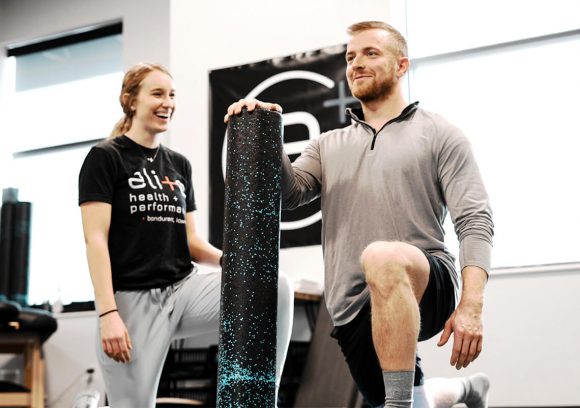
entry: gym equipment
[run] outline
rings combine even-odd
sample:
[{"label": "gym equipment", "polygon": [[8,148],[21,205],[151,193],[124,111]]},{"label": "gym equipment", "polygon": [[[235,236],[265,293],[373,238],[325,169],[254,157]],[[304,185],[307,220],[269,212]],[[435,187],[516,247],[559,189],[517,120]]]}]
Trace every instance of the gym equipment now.
[{"label": "gym equipment", "polygon": [[221,408],[230,407],[275,407],[275,386],[276,330],[281,181],[282,127],[281,115],[276,112],[259,109],[251,112],[244,111],[239,115],[230,118],[227,133],[227,159],[224,218],[223,267],[222,276],[218,367],[217,405]]}]

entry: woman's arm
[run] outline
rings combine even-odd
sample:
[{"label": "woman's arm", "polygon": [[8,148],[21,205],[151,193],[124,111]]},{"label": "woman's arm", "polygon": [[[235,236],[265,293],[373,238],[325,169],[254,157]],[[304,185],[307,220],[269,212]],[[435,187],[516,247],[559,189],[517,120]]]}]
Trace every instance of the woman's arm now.
[{"label": "woman's arm", "polygon": [[198,235],[196,228],[195,221],[194,212],[188,212],[185,217],[189,250],[191,257],[194,262],[211,264],[214,265],[219,265],[221,256],[222,256],[223,252],[215,247]]},{"label": "woman's arm", "polygon": [[106,355],[118,362],[128,362],[130,358],[130,351],[132,347],[128,332],[118,312],[106,313],[117,309],[113,291],[111,265],[108,247],[108,238],[112,212],[110,204],[101,202],[88,202],[81,205],[81,211],[87,255],[88,264],[95,295],[96,310],[100,317],[100,330],[103,349]]}]

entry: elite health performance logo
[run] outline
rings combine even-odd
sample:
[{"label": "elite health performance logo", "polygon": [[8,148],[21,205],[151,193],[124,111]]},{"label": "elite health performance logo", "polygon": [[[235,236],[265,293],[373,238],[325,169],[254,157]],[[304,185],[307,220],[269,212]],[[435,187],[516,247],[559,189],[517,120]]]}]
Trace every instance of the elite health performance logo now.
[{"label": "elite health performance logo", "polygon": [[[136,214],[142,215],[142,219],[151,222],[162,222],[185,223],[184,215],[186,211],[176,194],[179,194],[184,198],[186,197],[185,186],[180,180],[171,180],[167,175],[160,179],[155,170],[148,170],[144,168],[140,171],[136,171],[133,176],[128,181],[129,187],[136,193],[128,192],[129,212],[131,215]],[[175,217],[176,214],[181,215],[181,217]]]},{"label": "elite health performance logo", "polygon": [[[317,119],[313,114],[303,111],[298,112],[284,113],[282,115],[284,127],[295,125],[303,125],[307,130],[307,137],[303,140],[285,143],[284,148],[285,152],[290,155],[300,154],[311,140],[319,137],[320,133],[320,125]],[[261,93],[276,84],[286,81],[299,79],[316,82],[330,89],[335,88],[335,82],[331,79],[315,72],[307,71],[288,71],[273,76],[263,81],[248,93],[244,99],[259,99]],[[281,230],[293,230],[302,228],[313,224],[321,219],[321,213],[319,209],[317,212],[294,221],[281,221]],[[222,153],[222,173],[225,180],[226,173],[227,139],[227,131],[224,139]],[[333,101],[329,101],[328,106],[333,106]],[[344,83],[342,82],[342,88],[344,91]]]}]

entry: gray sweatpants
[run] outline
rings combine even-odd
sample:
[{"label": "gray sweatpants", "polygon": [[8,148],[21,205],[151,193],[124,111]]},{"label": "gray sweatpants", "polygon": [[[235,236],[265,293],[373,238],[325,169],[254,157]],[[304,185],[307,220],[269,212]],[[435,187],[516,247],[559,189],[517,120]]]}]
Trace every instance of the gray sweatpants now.
[{"label": "gray sweatpants", "polygon": [[[213,332],[217,333],[219,329],[219,320],[221,272],[205,274],[194,273],[173,285],[165,288],[139,291],[116,291],[115,297],[118,310],[128,330],[133,346],[130,362],[125,364],[116,362],[105,355],[102,349],[100,338],[97,339],[97,355],[104,379],[108,401],[111,408],[154,408],[157,390],[164,361],[171,343],[174,340]],[[278,285],[277,349],[276,364],[276,383],[278,388],[292,330],[293,312],[293,289],[291,281],[285,274],[280,273]]]}]

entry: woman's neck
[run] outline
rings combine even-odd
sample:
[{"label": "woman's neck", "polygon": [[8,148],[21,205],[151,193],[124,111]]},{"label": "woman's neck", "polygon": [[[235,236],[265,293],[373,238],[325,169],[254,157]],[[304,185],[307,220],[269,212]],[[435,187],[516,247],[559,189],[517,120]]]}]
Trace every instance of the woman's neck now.
[{"label": "woman's neck", "polygon": [[158,147],[160,143],[160,134],[150,134],[146,132],[137,130],[132,127],[124,134],[138,144],[148,148],[152,148],[153,149]]}]

